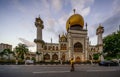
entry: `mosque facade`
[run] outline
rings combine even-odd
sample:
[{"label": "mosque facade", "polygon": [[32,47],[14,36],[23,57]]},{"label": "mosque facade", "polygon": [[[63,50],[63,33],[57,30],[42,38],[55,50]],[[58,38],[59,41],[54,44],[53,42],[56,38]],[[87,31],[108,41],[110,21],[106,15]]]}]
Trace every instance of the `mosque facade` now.
[{"label": "mosque facade", "polygon": [[[79,14],[74,13],[74,14],[70,16],[66,22],[66,31],[68,31],[64,34],[60,34],[59,37],[59,43],[51,43],[53,42],[49,43],[45,42],[42,38],[42,31],[44,28],[43,21],[40,17],[36,18],[35,23],[35,25],[37,29],[37,36],[35,40],[34,41],[36,44],[36,50],[38,55],[36,56],[36,60],[39,61],[43,61],[48,62],[52,61],[57,62],[61,61],[65,62],[70,60],[72,57],[75,61],[76,62],[84,62],[92,59],[93,58],[93,54],[98,53],[102,53],[103,49],[103,44],[102,35],[104,31],[104,29],[101,25],[101,23],[96,30],[97,40],[97,45],[91,45],[89,41],[88,33],[87,24],[84,24],[84,18]],[[99,60],[103,59],[100,56]],[[86,28],[84,29],[83,27],[85,26]]]}]

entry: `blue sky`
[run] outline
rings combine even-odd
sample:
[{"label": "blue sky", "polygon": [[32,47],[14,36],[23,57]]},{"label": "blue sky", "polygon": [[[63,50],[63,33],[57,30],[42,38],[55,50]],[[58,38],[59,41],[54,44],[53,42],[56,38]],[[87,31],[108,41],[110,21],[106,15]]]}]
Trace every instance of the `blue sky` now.
[{"label": "blue sky", "polygon": [[69,17],[73,14],[73,9],[76,9],[76,13],[77,13],[81,14],[84,18],[84,21],[88,23],[88,35],[90,38],[91,44],[95,45],[97,42],[96,29],[99,25],[100,22],[104,27],[105,31],[103,35],[105,36],[117,30],[118,30],[118,26],[120,25],[120,8],[119,10],[120,4],[120,0],[0,0],[0,43],[7,43],[13,45],[14,48],[19,42],[24,43],[28,45],[31,51],[35,51],[35,44],[33,41],[36,37],[36,28],[34,24],[35,20],[35,18],[39,16],[39,14],[41,18],[44,22],[43,39],[43,40],[47,42],[50,42],[51,37],[55,43],[58,42],[58,35],[66,32],[66,22]]}]

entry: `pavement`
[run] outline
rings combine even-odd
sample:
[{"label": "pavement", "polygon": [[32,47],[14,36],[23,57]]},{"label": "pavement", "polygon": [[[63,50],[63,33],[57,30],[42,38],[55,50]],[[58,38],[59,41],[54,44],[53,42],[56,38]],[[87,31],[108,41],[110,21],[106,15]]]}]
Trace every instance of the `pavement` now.
[{"label": "pavement", "polygon": [[112,67],[106,67],[95,65],[75,65],[75,70],[74,72],[70,72],[70,65],[0,65],[0,77],[120,77],[120,66]]}]

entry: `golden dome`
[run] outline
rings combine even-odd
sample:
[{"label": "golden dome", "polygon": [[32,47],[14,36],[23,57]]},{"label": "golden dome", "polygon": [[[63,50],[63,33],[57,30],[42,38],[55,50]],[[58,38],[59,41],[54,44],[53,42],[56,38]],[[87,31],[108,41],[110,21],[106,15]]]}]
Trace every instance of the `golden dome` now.
[{"label": "golden dome", "polygon": [[70,26],[78,25],[82,27],[83,29],[84,25],[84,21],[83,17],[79,14],[75,14],[73,15],[67,20],[66,27],[67,32]]}]

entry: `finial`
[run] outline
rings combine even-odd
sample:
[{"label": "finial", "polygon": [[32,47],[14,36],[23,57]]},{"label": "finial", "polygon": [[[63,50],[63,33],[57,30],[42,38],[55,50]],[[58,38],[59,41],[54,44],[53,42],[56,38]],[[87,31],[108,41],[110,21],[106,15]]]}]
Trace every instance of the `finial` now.
[{"label": "finial", "polygon": [[38,17],[40,18],[40,13]]},{"label": "finial", "polygon": [[51,44],[52,42],[52,37],[51,39]]},{"label": "finial", "polygon": [[59,33],[59,37],[60,39],[60,35]]},{"label": "finial", "polygon": [[119,32],[120,30],[120,24],[119,26]]},{"label": "finial", "polygon": [[74,15],[76,10],[77,9],[73,9]]},{"label": "finial", "polygon": [[99,22],[99,26],[102,26],[101,22],[100,24]]},{"label": "finial", "polygon": [[64,36],[64,31],[63,34]]},{"label": "finial", "polygon": [[86,21],[86,29],[87,31],[87,26],[88,26]]}]

